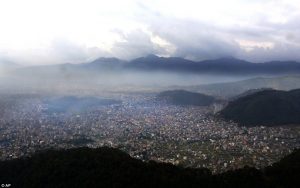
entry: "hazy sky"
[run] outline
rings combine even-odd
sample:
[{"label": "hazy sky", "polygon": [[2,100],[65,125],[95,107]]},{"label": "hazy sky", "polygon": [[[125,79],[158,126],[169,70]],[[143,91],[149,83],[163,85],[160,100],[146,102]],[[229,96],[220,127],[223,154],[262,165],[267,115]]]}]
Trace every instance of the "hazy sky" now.
[{"label": "hazy sky", "polygon": [[21,64],[43,64],[69,62],[86,62],[100,56],[113,56],[124,59],[130,59],[152,53],[163,56],[178,56],[195,60],[209,59],[227,56],[232,56],[257,62],[272,60],[300,60],[300,0],[211,0],[207,1],[195,0],[176,1],[172,0],[110,0],[103,1],[97,0],[0,0],[0,61],[7,60],[15,61]]}]

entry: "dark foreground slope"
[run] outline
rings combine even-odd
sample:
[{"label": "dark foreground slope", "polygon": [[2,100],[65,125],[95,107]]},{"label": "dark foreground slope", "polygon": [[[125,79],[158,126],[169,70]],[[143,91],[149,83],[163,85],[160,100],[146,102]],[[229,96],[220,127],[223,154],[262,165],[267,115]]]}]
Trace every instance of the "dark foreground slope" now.
[{"label": "dark foreground slope", "polygon": [[259,92],[243,97],[237,99],[229,103],[228,106],[221,111],[220,114],[223,118],[235,121],[241,124],[248,126],[262,125],[271,126],[290,124],[300,124],[300,89],[296,90],[286,91],[268,90]]},{"label": "dark foreground slope", "polygon": [[157,97],[159,99],[164,100],[171,104],[178,105],[188,105],[203,106],[207,106],[215,102],[215,98],[211,96],[206,95],[199,93],[191,92],[183,90],[173,90],[169,91],[165,91],[158,94]]},{"label": "dark foreground slope", "polygon": [[292,154],[273,166],[262,170],[246,167],[246,168],[217,175],[212,175],[208,169],[193,169],[177,167],[170,164],[166,164],[153,162],[144,162],[132,158],[125,153],[115,149],[105,147],[96,149],[81,148],[57,151],[47,151],[42,153],[36,154],[30,158],[0,162],[0,183],[10,183],[14,187],[297,187],[300,176],[300,150],[296,151]]}]

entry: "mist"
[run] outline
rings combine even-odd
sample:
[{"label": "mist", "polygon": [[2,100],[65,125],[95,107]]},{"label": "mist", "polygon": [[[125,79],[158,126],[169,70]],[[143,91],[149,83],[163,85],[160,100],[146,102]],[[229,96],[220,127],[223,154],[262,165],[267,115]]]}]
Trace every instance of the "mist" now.
[{"label": "mist", "polygon": [[1,92],[9,91],[24,92],[28,92],[32,93],[36,92],[65,93],[91,93],[122,92],[155,92],[174,87],[201,85],[223,82],[230,82],[245,79],[252,76],[235,76],[211,74],[195,74],[159,71],[152,71],[148,72],[142,71],[98,71],[91,71],[69,70],[58,68],[48,67],[44,68],[38,67],[33,68],[25,68],[13,70],[7,70],[2,73],[0,78]]}]

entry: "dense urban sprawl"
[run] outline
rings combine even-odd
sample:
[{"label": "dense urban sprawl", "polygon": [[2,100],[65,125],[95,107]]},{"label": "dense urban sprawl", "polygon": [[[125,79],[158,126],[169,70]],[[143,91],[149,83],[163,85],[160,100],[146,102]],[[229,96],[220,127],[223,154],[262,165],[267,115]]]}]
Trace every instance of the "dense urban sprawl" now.
[{"label": "dense urban sprawl", "polygon": [[171,163],[188,167],[205,167],[210,169],[215,173],[238,168],[248,165],[259,168],[272,164],[291,152],[295,148],[300,148],[300,126],[287,126],[267,127],[259,126],[247,128],[236,124],[216,118],[213,114],[214,107],[179,106],[171,105],[156,101],[153,95],[133,95],[120,97],[122,104],[103,105],[79,112],[49,112],[47,104],[42,97],[19,95],[10,100],[10,96],[2,97],[0,113],[0,160],[7,160],[27,156],[37,151],[52,148],[67,148],[84,146],[93,147],[108,146],[120,148],[136,158],[144,160],[152,160]]}]

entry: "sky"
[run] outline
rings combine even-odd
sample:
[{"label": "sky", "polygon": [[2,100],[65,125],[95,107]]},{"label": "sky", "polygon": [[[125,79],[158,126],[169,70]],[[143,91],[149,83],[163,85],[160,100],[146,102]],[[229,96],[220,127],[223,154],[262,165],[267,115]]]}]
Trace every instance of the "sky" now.
[{"label": "sky", "polygon": [[168,57],[173,56],[199,61],[206,59],[212,59],[229,56],[256,62],[262,62],[274,60],[293,60],[300,61],[300,0],[211,0],[207,1],[197,0],[118,0],[103,1],[99,0],[0,0],[0,61],[15,62],[22,65],[66,63],[77,63],[88,62],[99,57],[115,57],[127,60],[151,54]]}]

